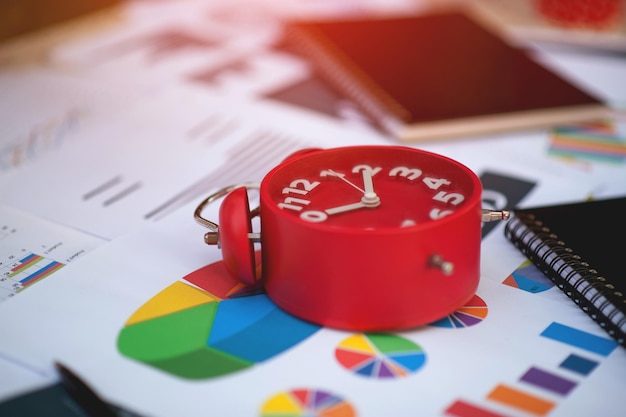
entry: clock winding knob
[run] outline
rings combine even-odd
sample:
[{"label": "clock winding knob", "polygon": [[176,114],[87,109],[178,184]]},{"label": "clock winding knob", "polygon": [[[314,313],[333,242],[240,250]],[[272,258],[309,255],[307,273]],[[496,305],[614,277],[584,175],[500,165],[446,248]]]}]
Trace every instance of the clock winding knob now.
[{"label": "clock winding knob", "polygon": [[437,254],[432,254],[429,260],[429,265],[436,268],[440,269],[445,275],[451,275],[454,271],[454,265],[451,261],[446,261],[441,255]]}]

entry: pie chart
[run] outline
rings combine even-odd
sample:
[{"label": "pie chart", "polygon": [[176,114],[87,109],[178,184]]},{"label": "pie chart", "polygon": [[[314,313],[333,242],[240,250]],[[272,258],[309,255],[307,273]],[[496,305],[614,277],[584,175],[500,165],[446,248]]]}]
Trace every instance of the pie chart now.
[{"label": "pie chart", "polygon": [[311,389],[296,389],[288,391],[282,392],[273,396],[262,406],[261,413],[261,417],[355,417],[356,413],[352,405],[340,397],[327,391]]},{"label": "pie chart", "polygon": [[117,346],[120,353],[125,356],[174,375],[190,379],[204,379],[218,377],[242,370],[280,354],[315,333],[321,327],[300,320],[282,311],[258,288],[245,285],[230,276],[222,261],[202,268],[175,282],[147,301],[128,319],[118,337]]},{"label": "pie chart", "polygon": [[426,363],[426,355],[419,345],[403,337],[386,333],[367,333],[352,335],[341,341],[335,350],[335,356],[337,360],[343,367],[359,376],[378,379],[391,379],[405,377],[419,370]]},{"label": "pie chart", "polygon": [[445,328],[464,328],[476,325],[482,322],[486,317],[488,313],[488,308],[485,302],[479,296],[475,295],[464,306],[447,316],[430,324],[430,326]]},{"label": "pie chart", "polygon": [[532,293],[539,293],[548,290],[554,286],[554,283],[548,278],[533,264],[527,260],[521,265],[510,275],[503,281],[503,284],[526,291]]}]

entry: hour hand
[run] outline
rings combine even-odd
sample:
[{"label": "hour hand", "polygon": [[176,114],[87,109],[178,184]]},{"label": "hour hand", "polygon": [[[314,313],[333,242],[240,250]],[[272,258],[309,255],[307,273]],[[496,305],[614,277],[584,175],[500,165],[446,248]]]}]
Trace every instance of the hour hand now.
[{"label": "hour hand", "polygon": [[344,205],[324,210],[325,213],[329,215],[341,213],[350,211],[358,209],[365,207],[367,207],[367,205],[361,201],[360,202]]},{"label": "hour hand", "polygon": [[341,213],[350,211],[362,208],[372,208],[376,207],[380,205],[380,199],[374,194],[375,200],[367,200],[366,195],[358,202],[344,205],[324,210],[325,213],[329,215]]}]

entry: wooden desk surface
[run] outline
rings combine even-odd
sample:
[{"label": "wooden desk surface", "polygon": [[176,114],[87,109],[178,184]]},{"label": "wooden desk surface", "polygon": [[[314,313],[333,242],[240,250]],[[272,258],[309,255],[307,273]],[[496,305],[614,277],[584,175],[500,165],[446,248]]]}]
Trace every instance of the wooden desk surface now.
[{"label": "wooden desk surface", "polygon": [[30,32],[92,12],[120,3],[124,0],[83,0],[79,1],[69,0],[55,0],[52,5],[51,2],[40,0],[3,0],[0,4],[0,40],[4,40],[12,37]]}]

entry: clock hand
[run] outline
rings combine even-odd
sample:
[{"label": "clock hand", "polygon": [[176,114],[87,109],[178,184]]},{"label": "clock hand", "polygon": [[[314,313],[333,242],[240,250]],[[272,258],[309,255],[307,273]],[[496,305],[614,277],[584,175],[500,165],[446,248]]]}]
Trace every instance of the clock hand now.
[{"label": "clock hand", "polygon": [[348,184],[361,192],[365,194],[365,191],[353,183],[346,179],[344,175],[336,172],[330,169],[326,171],[336,177],[337,177]]},{"label": "clock hand", "polygon": [[332,208],[331,208],[324,210],[325,213],[330,215],[350,211],[361,208],[366,207],[367,207],[367,205],[361,201],[359,202],[345,205]]},{"label": "clock hand", "polygon": [[371,206],[376,206],[380,203],[380,199],[377,195],[374,190],[372,176],[373,175],[372,170],[366,169],[362,171],[364,187],[364,194],[362,200],[362,202]]},{"label": "clock hand", "polygon": [[324,210],[325,213],[330,215],[344,212],[351,211],[357,209],[366,207],[367,208],[374,208],[380,205],[380,200],[374,193],[375,199],[368,199],[366,195],[358,202],[332,208]]},{"label": "clock hand", "polygon": [[336,172],[331,169],[329,169],[325,172],[337,177],[351,186],[363,193],[363,198],[362,196],[361,203],[366,207],[377,207],[380,203],[380,199],[374,191],[373,185],[372,174],[373,176],[372,170],[369,169],[363,170],[363,179],[365,190],[359,187],[350,181],[346,179],[344,175]]}]

